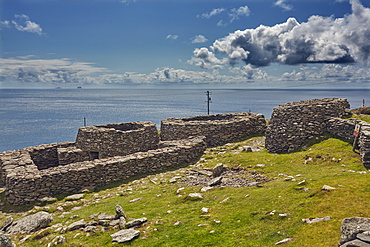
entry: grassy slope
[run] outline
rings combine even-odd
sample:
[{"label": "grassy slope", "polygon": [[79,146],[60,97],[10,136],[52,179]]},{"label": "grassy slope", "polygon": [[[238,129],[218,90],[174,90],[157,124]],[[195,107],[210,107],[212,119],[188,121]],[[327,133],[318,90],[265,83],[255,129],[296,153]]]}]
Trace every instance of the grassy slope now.
[{"label": "grassy slope", "polygon": [[[218,163],[230,166],[238,165],[262,172],[273,180],[262,187],[240,188],[217,188],[204,193],[205,199],[198,201],[186,200],[186,194],[199,191],[201,187],[187,187],[178,195],[175,191],[182,185],[167,183],[168,179],[176,175],[184,175],[186,168],[146,177],[112,188],[104,189],[98,192],[86,194],[86,206],[79,210],[66,214],[65,218],[61,219],[55,209],[59,202],[48,205],[50,212],[55,212],[53,224],[60,223],[66,225],[81,219],[90,220],[89,215],[102,212],[114,214],[115,205],[120,203],[128,216],[134,218],[147,217],[149,222],[140,228],[141,234],[140,238],[124,245],[133,246],[274,246],[276,242],[286,238],[294,238],[287,246],[337,246],[340,235],[340,226],[343,218],[356,216],[370,217],[368,206],[370,202],[369,173],[363,174],[365,170],[360,161],[359,155],[351,152],[352,144],[330,137],[325,137],[323,141],[294,153],[277,155],[264,151],[249,153],[245,152],[235,153],[236,147],[246,145],[258,137],[246,141],[212,149],[207,152],[196,166],[212,167]],[[118,246],[111,243],[110,235],[118,230],[110,230],[106,232],[91,233],[90,237],[83,232],[75,231],[63,234],[69,243],[58,246]],[[57,234],[52,232],[41,239],[27,241],[21,246],[46,246]],[[302,218],[331,216],[332,220],[308,225],[302,222]],[[202,218],[201,207],[211,207],[210,218]],[[322,191],[321,187],[326,184],[338,189],[330,191]],[[296,181],[286,181],[287,175],[294,176]],[[129,203],[133,198],[143,197],[140,201]],[[78,219],[68,219],[72,215],[79,215]],[[278,213],[286,213],[288,217],[280,217]],[[265,214],[276,209],[275,215]],[[266,167],[257,167],[256,164],[266,164]],[[302,185],[297,185],[302,180],[307,182]],[[303,191],[302,187],[307,187],[310,191]],[[172,224],[177,221],[181,221],[177,226]],[[228,197],[227,202],[219,202]]]}]

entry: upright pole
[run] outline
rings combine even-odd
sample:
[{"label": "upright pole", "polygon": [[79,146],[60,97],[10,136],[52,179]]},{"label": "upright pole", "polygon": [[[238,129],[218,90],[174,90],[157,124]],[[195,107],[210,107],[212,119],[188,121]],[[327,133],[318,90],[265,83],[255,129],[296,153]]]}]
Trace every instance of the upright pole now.
[{"label": "upright pole", "polygon": [[209,116],[210,112],[210,107],[211,97],[210,96],[211,92],[210,91],[206,91],[207,97],[207,113]]},{"label": "upright pole", "polygon": [[84,127],[86,127],[86,117],[84,117]]}]

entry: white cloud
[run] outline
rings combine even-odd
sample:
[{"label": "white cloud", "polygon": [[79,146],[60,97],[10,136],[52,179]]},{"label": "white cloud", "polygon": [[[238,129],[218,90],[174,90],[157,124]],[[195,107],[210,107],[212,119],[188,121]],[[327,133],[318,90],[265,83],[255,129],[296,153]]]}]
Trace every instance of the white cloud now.
[{"label": "white cloud", "polygon": [[59,83],[79,83],[85,79],[85,77],[95,73],[99,73],[109,71],[106,69],[93,66],[93,64],[89,63],[75,62],[67,58],[59,59],[36,59],[31,56],[24,56],[26,57],[6,58],[0,58],[0,82],[31,83],[44,83],[48,84]]},{"label": "white cloud", "polygon": [[352,63],[356,62],[368,64],[370,56],[370,9],[362,6],[358,0],[351,0],[352,8],[352,14],[347,15],[342,18],[315,16],[311,16],[307,22],[300,23],[294,18],[290,18],[284,23],[273,26],[266,26],[262,25],[254,29],[247,29],[243,31],[238,30],[221,39],[214,41],[213,45],[208,48],[202,48],[194,50],[194,55],[190,62],[204,68],[213,68],[216,66],[244,64],[255,66],[267,66],[273,63],[278,63],[292,65],[308,63]]},{"label": "white cloud", "polygon": [[210,18],[213,16],[218,15],[227,10],[223,8],[216,8],[214,9],[210,12],[208,13],[204,13],[200,15],[196,16],[199,17],[201,17],[209,19]]},{"label": "white cloud", "polygon": [[242,6],[236,9],[236,8],[231,9],[231,12],[230,10],[229,15],[231,19],[230,18],[230,23],[238,19],[239,19],[240,16],[248,16],[250,15],[250,11],[248,7],[249,6]]},{"label": "white cloud", "polygon": [[43,33],[42,29],[39,24],[38,24],[29,20],[31,19],[26,15],[22,14],[23,15],[15,15],[15,20],[12,21],[12,23],[18,31],[22,31],[26,32],[35,33],[39,35],[42,35]]},{"label": "white cloud", "polygon": [[217,26],[226,26],[231,23],[243,16],[249,16],[251,12],[248,6],[242,6],[238,8],[234,8],[229,11],[227,9],[223,8],[216,8],[211,11],[211,12],[202,14],[197,16],[198,17],[202,17],[208,19],[209,19],[214,16],[224,13],[227,15],[229,20],[222,20],[218,21]]},{"label": "white cloud", "polygon": [[196,36],[192,39],[192,43],[204,43],[208,41],[207,37],[206,39],[205,36],[201,35],[198,35]]},{"label": "white cloud", "polygon": [[27,15],[21,14],[23,15],[15,15],[15,19],[10,21],[11,20],[0,21],[0,29],[3,28],[11,28],[13,27],[19,31],[26,32],[34,33],[39,35],[43,35],[44,34],[42,29],[40,25],[30,20],[30,19]]},{"label": "white cloud", "polygon": [[174,35],[170,34],[171,35],[167,35],[166,38],[167,39],[174,40],[178,39],[178,35]]},{"label": "white cloud", "polygon": [[125,4],[129,4],[133,2],[136,2],[136,0],[120,0],[120,2]]},{"label": "white cloud", "polygon": [[293,6],[285,3],[287,1],[285,0],[278,0],[273,4],[276,6],[278,6],[287,11],[292,10],[293,8]]}]

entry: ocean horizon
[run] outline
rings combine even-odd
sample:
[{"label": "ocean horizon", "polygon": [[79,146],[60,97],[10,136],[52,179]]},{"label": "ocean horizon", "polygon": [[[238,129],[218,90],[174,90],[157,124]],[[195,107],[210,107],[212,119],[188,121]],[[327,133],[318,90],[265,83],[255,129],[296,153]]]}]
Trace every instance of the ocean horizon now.
[{"label": "ocean horizon", "polygon": [[[202,115],[207,115],[207,98],[205,89],[0,89],[0,152],[18,149],[36,145],[70,141],[75,141],[78,129],[84,126],[84,118],[87,125],[96,125],[110,123],[149,121],[155,123],[159,130],[161,120],[174,117],[184,117]],[[364,99],[365,103],[370,101],[370,89],[210,89],[211,96],[210,109],[210,114],[218,114],[234,112],[251,112],[263,114],[266,118],[270,118],[273,108],[278,105],[290,102],[310,99],[329,98],[347,98],[352,109],[361,107]]]}]

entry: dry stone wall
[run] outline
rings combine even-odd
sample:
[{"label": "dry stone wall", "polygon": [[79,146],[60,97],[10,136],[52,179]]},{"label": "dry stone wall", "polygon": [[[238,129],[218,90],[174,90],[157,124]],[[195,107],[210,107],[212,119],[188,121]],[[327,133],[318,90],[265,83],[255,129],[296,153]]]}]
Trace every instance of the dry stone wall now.
[{"label": "dry stone wall", "polygon": [[247,113],[232,113],[200,116],[183,118],[169,118],[161,121],[161,140],[174,140],[187,138],[191,136],[204,136],[206,137],[205,141],[208,147],[212,147],[226,144],[226,143],[243,139],[250,135],[263,134],[265,133],[266,125],[266,120],[262,114],[252,113]]},{"label": "dry stone wall", "polygon": [[158,132],[154,123],[148,122],[133,122],[129,123],[109,124],[84,127],[79,129],[76,140],[76,147],[82,150],[88,151],[93,158],[103,158],[120,155],[125,155],[137,152],[145,151],[156,148],[159,142]]},{"label": "dry stone wall", "polygon": [[269,152],[280,153],[285,153],[293,151],[300,147],[308,140],[314,136],[324,133],[327,129],[327,120],[331,117],[341,117],[346,115],[346,110],[351,107],[346,99],[336,98],[326,98],[324,99],[307,100],[280,105],[274,108],[272,114],[266,133],[266,147]]},{"label": "dry stone wall", "polygon": [[196,137],[191,139],[160,143],[159,148],[145,152],[138,152],[124,156],[117,156],[104,159],[96,159],[92,161],[87,161],[79,162],[58,166],[53,166],[46,169],[38,169],[27,150],[20,150],[4,152],[0,156],[0,161],[6,175],[5,182],[7,188],[6,193],[6,197],[9,203],[16,205],[31,203],[40,200],[41,198],[63,193],[70,193],[78,191],[84,188],[88,188],[102,186],[118,180],[129,178],[136,175],[149,173],[159,171],[178,164],[190,164],[197,161],[205,149],[204,137]]}]

